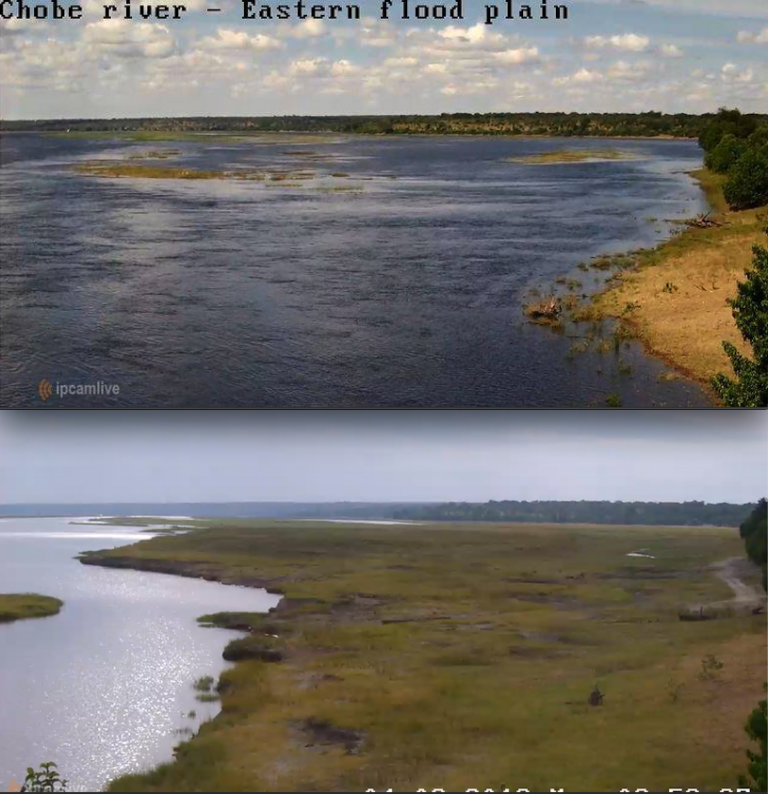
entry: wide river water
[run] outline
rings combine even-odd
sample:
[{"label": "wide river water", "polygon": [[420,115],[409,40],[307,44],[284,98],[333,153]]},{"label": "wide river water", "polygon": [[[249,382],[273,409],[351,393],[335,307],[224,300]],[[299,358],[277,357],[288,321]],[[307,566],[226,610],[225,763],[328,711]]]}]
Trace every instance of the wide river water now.
[{"label": "wide river water", "polygon": [[280,599],[261,590],[160,574],[86,566],[72,558],[79,552],[120,546],[148,538],[146,533],[120,527],[72,525],[71,518],[0,519],[0,593],[35,592],[60,598],[65,604],[58,616],[0,624],[0,790],[8,790],[13,781],[22,784],[27,767],[54,760],[72,791],[98,791],[113,777],[171,760],[173,747],[219,711],[219,703],[198,703],[191,684],[202,675],[218,676],[229,665],[221,658],[226,642],[240,635],[228,630],[199,627],[195,619],[203,614],[229,610],[266,611]]},{"label": "wide river water", "polygon": [[[0,145],[0,205],[2,270],[0,286],[0,406],[294,407],[555,407],[604,406],[608,394],[619,394],[625,407],[703,406],[707,399],[693,383],[661,377],[667,369],[632,344],[618,356],[591,352],[570,356],[576,338],[528,324],[521,309],[533,290],[547,291],[559,276],[578,280],[577,294],[595,289],[595,277],[576,268],[596,255],[655,245],[674,231],[671,222],[705,210],[704,196],[688,173],[702,164],[695,142],[426,137],[285,136],[242,143],[186,141],[155,143],[57,138],[36,134],[5,134]],[[136,161],[151,149],[172,155],[149,165],[231,171],[283,171],[267,181],[106,178],[76,172],[73,167],[88,161]],[[633,158],[539,166],[507,160],[560,148],[619,148]],[[68,384],[102,383],[119,386],[119,395],[39,398],[40,380]]]}]

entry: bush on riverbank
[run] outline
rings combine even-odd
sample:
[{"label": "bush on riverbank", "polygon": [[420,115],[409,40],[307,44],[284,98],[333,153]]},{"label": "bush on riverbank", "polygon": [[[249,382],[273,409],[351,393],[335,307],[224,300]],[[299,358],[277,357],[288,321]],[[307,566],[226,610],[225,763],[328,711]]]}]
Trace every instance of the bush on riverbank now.
[{"label": "bush on riverbank", "polygon": [[735,210],[744,210],[763,206],[768,204],[768,155],[754,149],[749,149],[735,163],[728,172],[729,176],[724,188],[724,195],[730,207]]},{"label": "bush on riverbank", "polygon": [[746,281],[739,282],[737,297],[729,301],[737,326],[745,341],[751,346],[754,357],[751,359],[737,350],[733,344],[726,342],[722,344],[730,360],[735,377],[731,378],[723,374],[716,375],[712,386],[727,407],[768,407],[768,249],[755,245],[753,267],[746,271]]},{"label": "bush on riverbank", "polygon": [[706,167],[718,174],[727,174],[735,164],[747,151],[749,147],[746,141],[738,138],[732,134],[727,134],[713,150],[706,155],[705,162]]},{"label": "bush on riverbank", "polygon": [[725,199],[732,210],[744,210],[768,205],[768,124],[760,124],[753,118],[744,116],[737,110],[730,110],[722,108],[700,137],[700,145],[706,151],[705,164],[711,171],[728,176],[724,189]]},{"label": "bush on riverbank", "polygon": [[268,662],[282,662],[284,657],[282,652],[265,644],[263,639],[252,636],[242,638],[231,641],[226,647],[223,653],[223,658],[228,661],[239,661],[248,659],[252,659]]}]

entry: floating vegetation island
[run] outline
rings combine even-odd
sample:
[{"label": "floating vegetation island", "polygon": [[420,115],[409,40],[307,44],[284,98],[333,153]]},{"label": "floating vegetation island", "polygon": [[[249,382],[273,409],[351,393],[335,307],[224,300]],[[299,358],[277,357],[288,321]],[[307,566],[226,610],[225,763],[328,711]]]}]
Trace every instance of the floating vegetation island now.
[{"label": "floating vegetation island", "polygon": [[597,162],[615,160],[629,160],[638,159],[636,154],[622,150],[614,149],[584,149],[582,150],[560,150],[518,157],[506,158],[504,162],[534,164],[575,163],[586,162]]},{"label": "floating vegetation island", "polygon": [[0,595],[0,623],[24,619],[52,616],[58,614],[64,602],[55,598],[32,593],[12,594]]},{"label": "floating vegetation island", "polygon": [[361,191],[363,187],[353,184],[344,186],[321,184],[309,186],[305,182],[323,179],[329,177],[335,180],[348,178],[348,174],[337,172],[328,175],[309,170],[280,170],[276,169],[262,170],[243,169],[239,170],[204,170],[177,166],[150,164],[122,161],[109,161],[105,162],[89,162],[77,165],[74,170],[82,175],[110,178],[156,179],[179,180],[230,180],[263,182],[269,186],[296,187],[309,187],[316,190],[337,192],[342,191]]}]

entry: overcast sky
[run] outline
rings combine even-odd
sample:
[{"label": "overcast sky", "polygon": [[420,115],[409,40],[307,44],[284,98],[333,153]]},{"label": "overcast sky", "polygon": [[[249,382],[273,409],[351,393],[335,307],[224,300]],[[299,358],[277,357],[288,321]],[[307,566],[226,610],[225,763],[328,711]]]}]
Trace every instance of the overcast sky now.
[{"label": "overcast sky", "polygon": [[768,492],[768,413],[715,411],[603,412],[542,411],[432,411],[154,412],[148,411],[0,412],[0,503],[143,501],[352,501],[532,499],[558,499],[754,501]]},{"label": "overcast sky", "polygon": [[[240,0],[185,0],[191,11],[181,19],[162,22],[104,20],[101,0],[77,0],[87,9],[84,20],[0,22],[0,114],[6,118],[95,117],[158,115],[230,115],[442,112],[503,110],[628,111],[650,110],[704,112],[725,104],[751,111],[768,109],[768,1],[757,0],[571,0],[569,22],[502,20],[491,26],[479,23],[486,1],[464,0],[465,19],[451,22],[385,22],[377,19],[380,0],[358,0],[362,11],[372,15],[363,21],[266,22],[242,20]],[[208,5],[223,7],[222,14],[206,13]]]}]

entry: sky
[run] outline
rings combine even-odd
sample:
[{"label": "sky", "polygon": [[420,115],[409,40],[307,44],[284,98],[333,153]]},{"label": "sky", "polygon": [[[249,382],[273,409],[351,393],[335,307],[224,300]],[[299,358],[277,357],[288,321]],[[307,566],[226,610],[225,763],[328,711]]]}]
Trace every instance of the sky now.
[{"label": "sky", "polygon": [[223,501],[475,501],[520,499],[754,502],[768,492],[768,412],[694,411],[602,411],[277,411],[273,412],[155,411],[0,412],[0,504],[25,503]]},{"label": "sky", "polygon": [[[78,0],[86,11],[83,20],[0,20],[0,115],[5,119],[198,115],[370,114],[511,111],[623,111],[709,112],[725,104],[747,111],[768,111],[768,2],[764,0],[571,0],[568,21],[514,20],[483,24],[484,0],[463,0],[463,20],[379,20],[379,0],[359,0],[363,20],[243,21],[241,0],[185,0],[189,10],[178,20],[104,19],[101,0]],[[221,6],[221,13],[207,13],[207,6]]]}]

